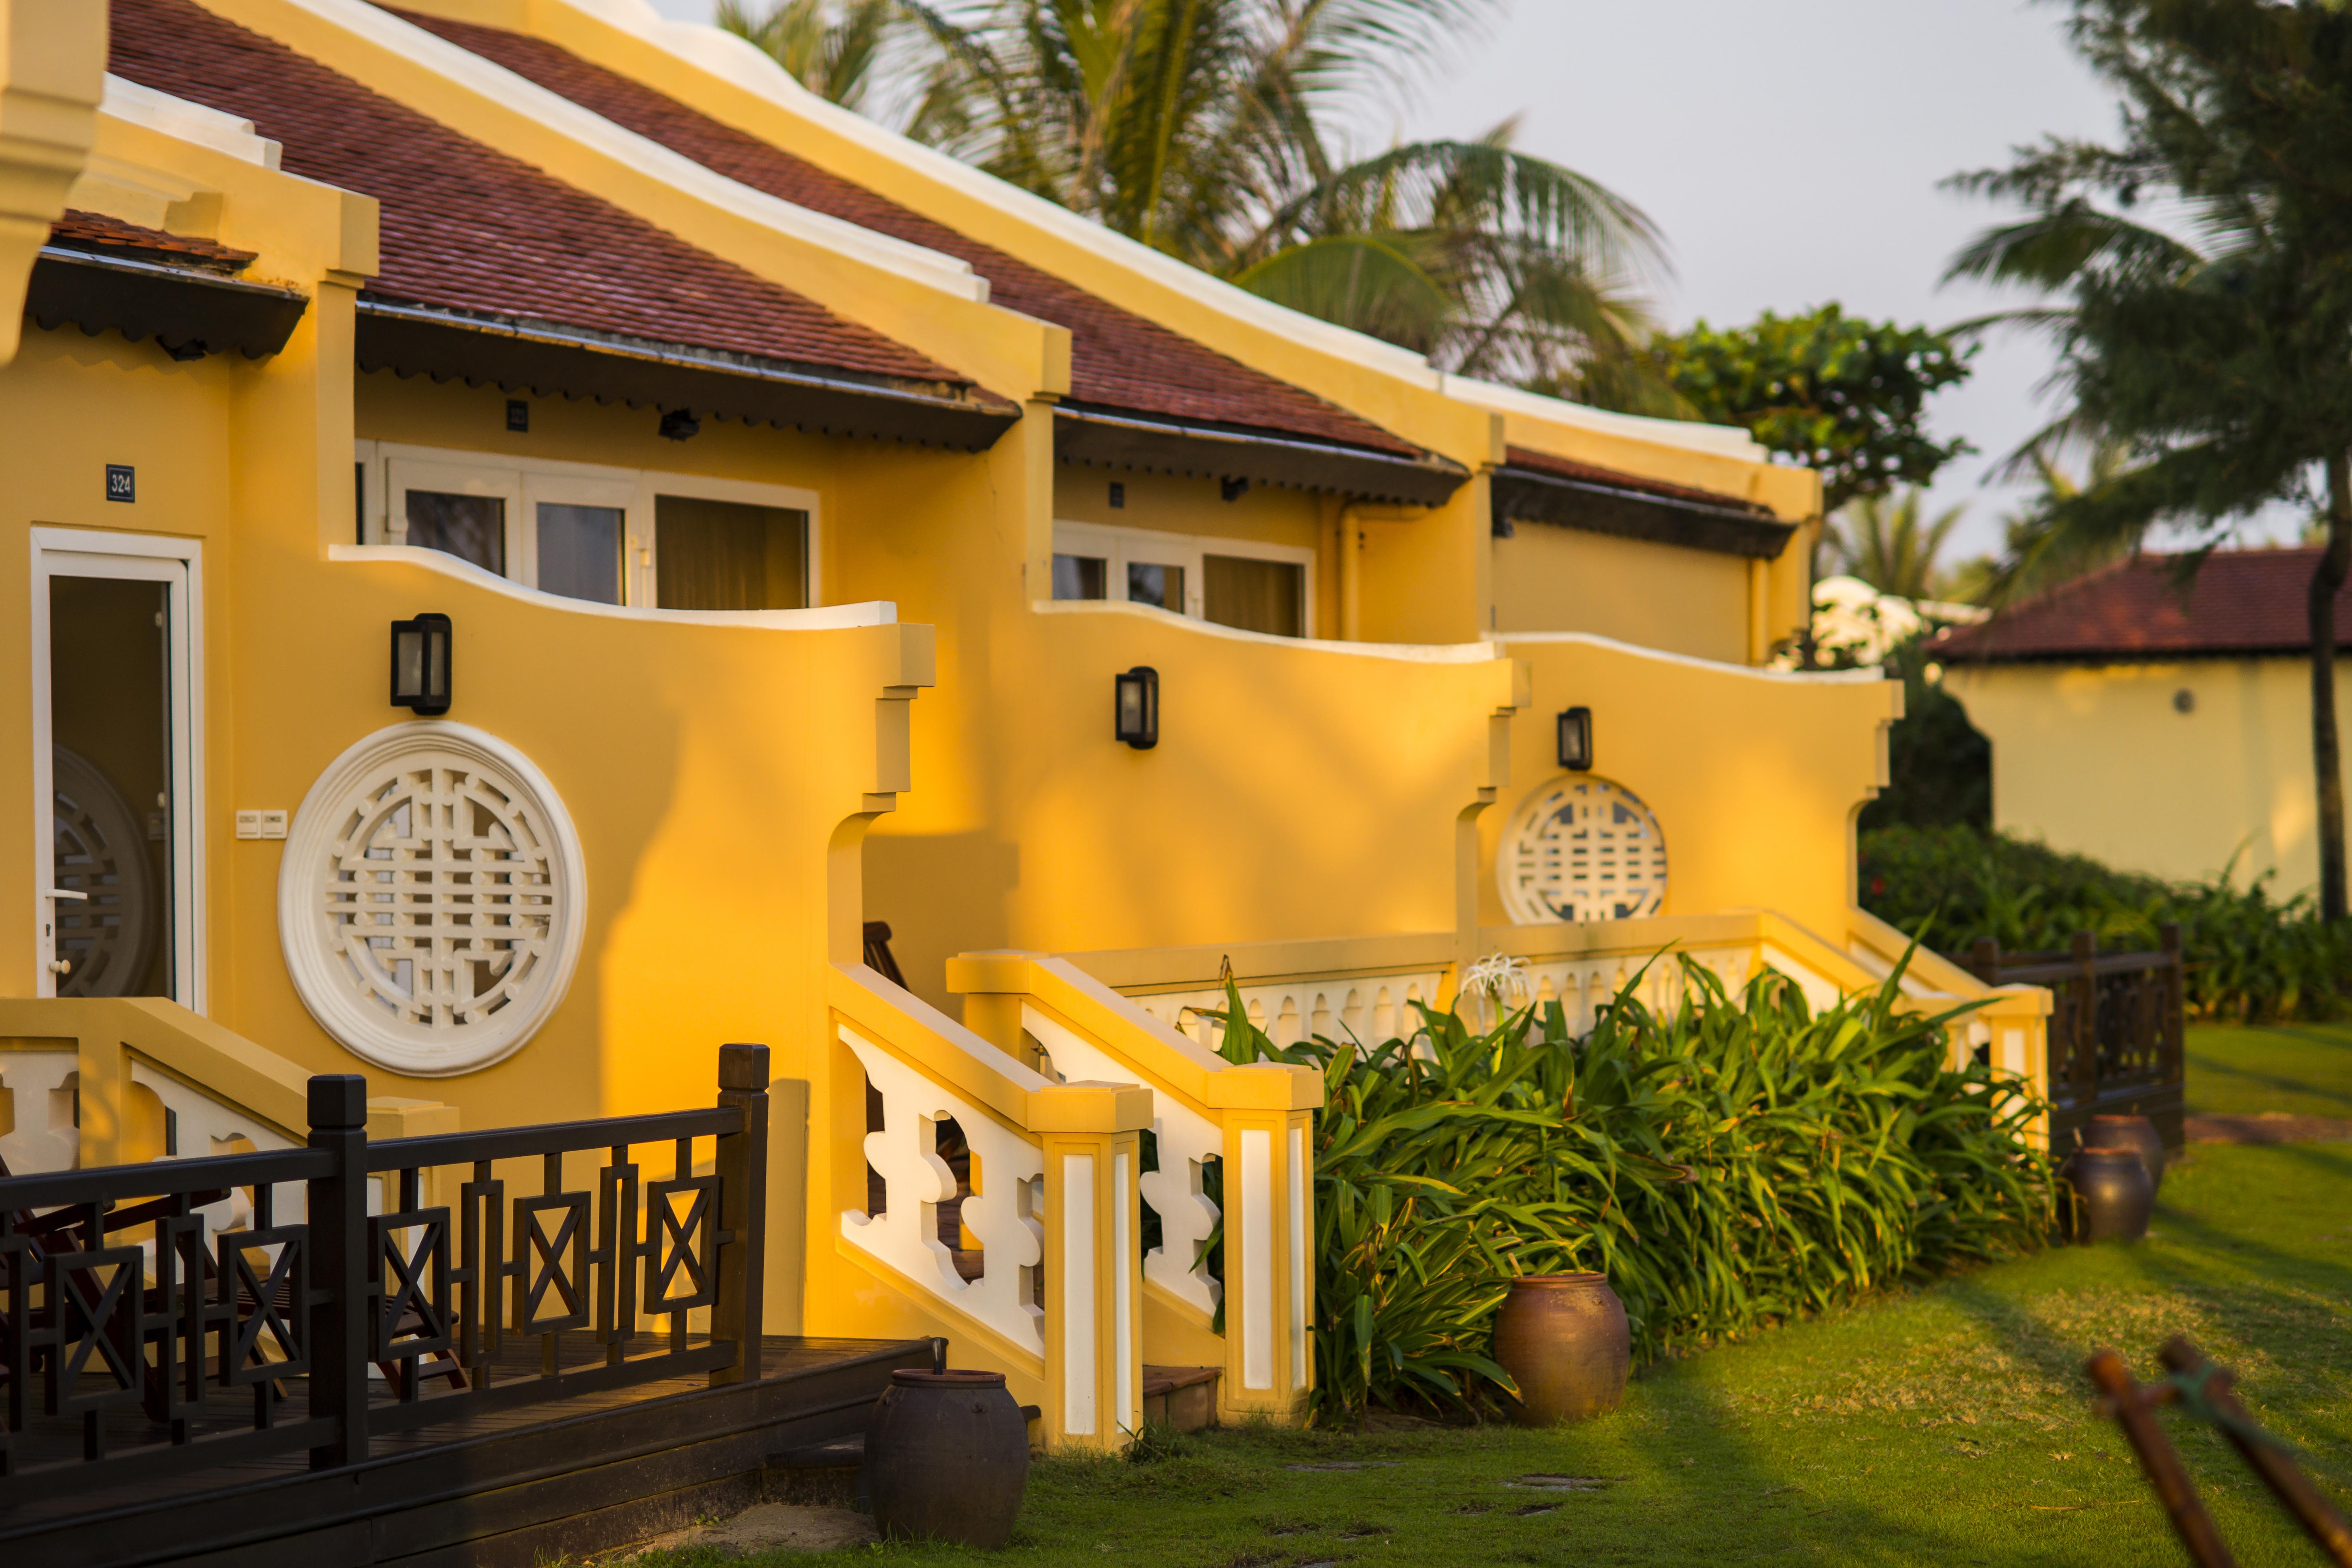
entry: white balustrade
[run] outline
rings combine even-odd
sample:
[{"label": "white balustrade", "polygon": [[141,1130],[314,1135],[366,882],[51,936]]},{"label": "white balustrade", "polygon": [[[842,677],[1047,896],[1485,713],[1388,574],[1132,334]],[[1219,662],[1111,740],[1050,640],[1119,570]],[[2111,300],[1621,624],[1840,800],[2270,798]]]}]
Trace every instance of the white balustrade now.
[{"label": "white balustrade", "polygon": [[79,1135],[72,1101],[79,1058],[74,1050],[0,1050],[0,1090],[5,1093],[13,1125],[0,1139],[0,1156],[11,1173],[20,1175],[75,1169],[79,1161]]},{"label": "white balustrade", "polygon": [[[1035,1272],[1043,1253],[1043,1156],[1037,1146],[844,1024],[839,1031],[882,1100],[884,1127],[864,1138],[866,1159],[885,1184],[886,1211],[876,1215],[852,1208],[840,1216],[845,1239],[918,1287],[996,1331],[1016,1347],[1042,1356],[1045,1350],[1043,1310],[1035,1304]],[[958,1182],[937,1151],[937,1123],[952,1118],[973,1154],[982,1191],[963,1201],[961,1221],[983,1250],[983,1273],[968,1282],[956,1270],[953,1254],[940,1241],[937,1205],[955,1198]]]},{"label": "white balustrade", "polygon": [[[1139,1194],[1161,1220],[1162,1244],[1144,1255],[1143,1277],[1205,1315],[1214,1316],[1222,1291],[1200,1256],[1201,1247],[1214,1230],[1221,1211],[1204,1194],[1203,1163],[1222,1157],[1223,1137],[1218,1124],[1158,1087],[1151,1087],[1157,1169],[1141,1174]],[[1024,1027],[1038,1041],[1058,1074],[1075,1080],[1130,1081],[1139,1075],[1101,1047],[1030,1004],[1024,1003]]]},{"label": "white balustrade", "polygon": [[[1317,1036],[1345,1043],[1351,1037],[1370,1046],[1418,1033],[1423,1024],[1415,1002],[1433,1003],[1443,984],[1443,971],[1433,969],[1384,974],[1330,977],[1296,977],[1280,981],[1243,983],[1237,987],[1248,1018],[1281,1047]],[[1205,1015],[1226,1007],[1227,995],[1221,986],[1138,995],[1128,999],[1162,1023],[1177,1029],[1209,1049],[1219,1048],[1224,1026]]]}]

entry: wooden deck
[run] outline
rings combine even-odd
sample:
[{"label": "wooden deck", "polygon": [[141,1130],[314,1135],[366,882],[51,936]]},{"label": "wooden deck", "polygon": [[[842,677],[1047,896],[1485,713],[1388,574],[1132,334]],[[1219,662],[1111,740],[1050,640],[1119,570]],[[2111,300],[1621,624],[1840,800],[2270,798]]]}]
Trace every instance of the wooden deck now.
[{"label": "wooden deck", "polygon": [[[491,1394],[561,1395],[532,1403],[448,1400],[466,1413],[436,1419],[432,1409],[446,1384],[428,1382],[422,1403],[401,1409],[380,1384],[371,1407],[372,1457],[356,1468],[314,1476],[302,1448],[180,1475],[113,1482],[104,1490],[69,1490],[85,1443],[80,1420],[42,1421],[21,1435],[11,1457],[10,1491],[34,1494],[0,1510],[0,1561],[12,1568],[144,1568],[148,1564],[202,1563],[207,1568],[354,1568],[389,1563],[417,1568],[516,1568],[629,1543],[719,1508],[760,1500],[768,1454],[860,1432],[893,1367],[931,1365],[933,1343],[765,1337],[761,1379],[712,1389],[701,1373],[612,1389],[592,1386],[604,1356],[583,1337],[560,1347],[562,1387],[546,1389],[536,1341],[514,1348],[493,1371]],[[137,1455],[164,1436],[136,1409],[109,1412],[102,1429],[111,1471],[135,1472]],[[194,1432],[245,1430],[254,1422],[250,1399],[218,1392]],[[291,1427],[307,1418],[303,1379],[293,1379],[273,1408],[272,1424]]]}]

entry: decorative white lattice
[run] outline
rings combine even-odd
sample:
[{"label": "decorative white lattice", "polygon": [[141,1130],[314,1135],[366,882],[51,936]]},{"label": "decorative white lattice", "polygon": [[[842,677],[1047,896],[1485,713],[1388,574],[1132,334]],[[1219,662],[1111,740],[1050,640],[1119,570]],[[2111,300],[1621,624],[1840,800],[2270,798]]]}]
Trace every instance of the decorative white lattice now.
[{"label": "decorative white lattice", "polygon": [[480,731],[445,721],[397,724],[359,742],[329,767],[308,795],[290,828],[279,884],[281,939],[296,988],[315,1018],[342,1045],[368,1061],[412,1076],[445,1076],[484,1068],[521,1047],[562,998],[581,948],[586,877],[571,822],[551,784],[520,752]]},{"label": "decorative white lattice", "polygon": [[1655,817],[1637,797],[1614,783],[1589,776],[1565,775],[1536,790],[1512,816],[1498,847],[1496,872],[1501,900],[1516,923],[1533,924],[1641,918],[1660,913],[1666,888],[1667,858],[1663,836]]}]

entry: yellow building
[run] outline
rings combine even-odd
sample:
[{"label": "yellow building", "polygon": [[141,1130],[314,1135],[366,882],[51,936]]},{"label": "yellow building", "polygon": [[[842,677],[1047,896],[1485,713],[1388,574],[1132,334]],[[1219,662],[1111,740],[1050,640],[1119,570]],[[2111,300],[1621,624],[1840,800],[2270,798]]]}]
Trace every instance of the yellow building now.
[{"label": "yellow building", "polygon": [[[19,1171],[299,1144],[306,1074],[364,1072],[378,1134],[646,1112],[705,1100],[713,1045],[758,1039],[774,1053],[764,1328],[775,1334],[948,1338],[956,1359],[1005,1370],[1049,1442],[1111,1446],[1140,1422],[1146,1365],[1217,1368],[1223,1410],[1297,1419],[1311,1382],[1311,1073],[1224,1063],[1201,1014],[1227,968],[1275,1035],[1402,1029],[1477,956],[1510,952],[1577,1018],[1671,945],[1737,981],[1769,963],[1823,999],[1884,976],[1904,943],[1853,906],[1853,816],[1879,784],[1899,686],[1764,668],[1803,614],[1819,486],[1731,431],[1626,418],[1441,374],[1412,355],[1270,306],[813,100],[742,42],[625,4],[444,0],[400,14],[348,0],[113,0],[109,16],[11,9],[0,279],[23,299],[23,337],[0,376],[11,485],[0,513],[0,608],[32,633],[0,652],[15,846],[0,857],[0,1152]],[[2042,996],[1996,994],[1969,1028],[2003,1067],[2038,1074]],[[1924,954],[1906,984],[1927,1005],[1981,989]],[[866,965],[870,920],[889,924],[904,988]],[[1222,1278],[1195,1250],[1223,1226]]]},{"label": "yellow building", "polygon": [[[2040,596],[1980,626],[1947,634],[1937,647],[1949,689],[1992,744],[1994,826],[2125,869],[2173,879],[2210,879],[2228,869],[2241,886],[2264,876],[2276,898],[2310,891],[2318,875],[2306,601],[2319,551],[2284,549],[2218,552],[2206,560],[2185,594],[2174,581],[2175,557],[2141,556]],[[2352,721],[2352,691],[2338,674],[2338,730]]]}]

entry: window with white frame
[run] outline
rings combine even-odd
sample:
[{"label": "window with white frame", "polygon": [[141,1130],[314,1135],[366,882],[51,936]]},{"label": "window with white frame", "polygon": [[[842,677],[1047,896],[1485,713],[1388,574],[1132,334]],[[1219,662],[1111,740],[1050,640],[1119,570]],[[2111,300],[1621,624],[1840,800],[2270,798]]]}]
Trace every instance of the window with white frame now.
[{"label": "window with white frame", "polygon": [[1057,521],[1055,529],[1052,595],[1056,600],[1104,600],[1148,605],[1181,615],[1244,629],[1301,637],[1314,636],[1314,552],[1309,549],[1254,542]]},{"label": "window with white frame", "polygon": [[759,610],[810,607],[819,602],[816,572],[816,496],[804,489],[699,476],[362,441],[356,452],[361,543],[434,548],[541,592],[604,604],[689,610]]}]

